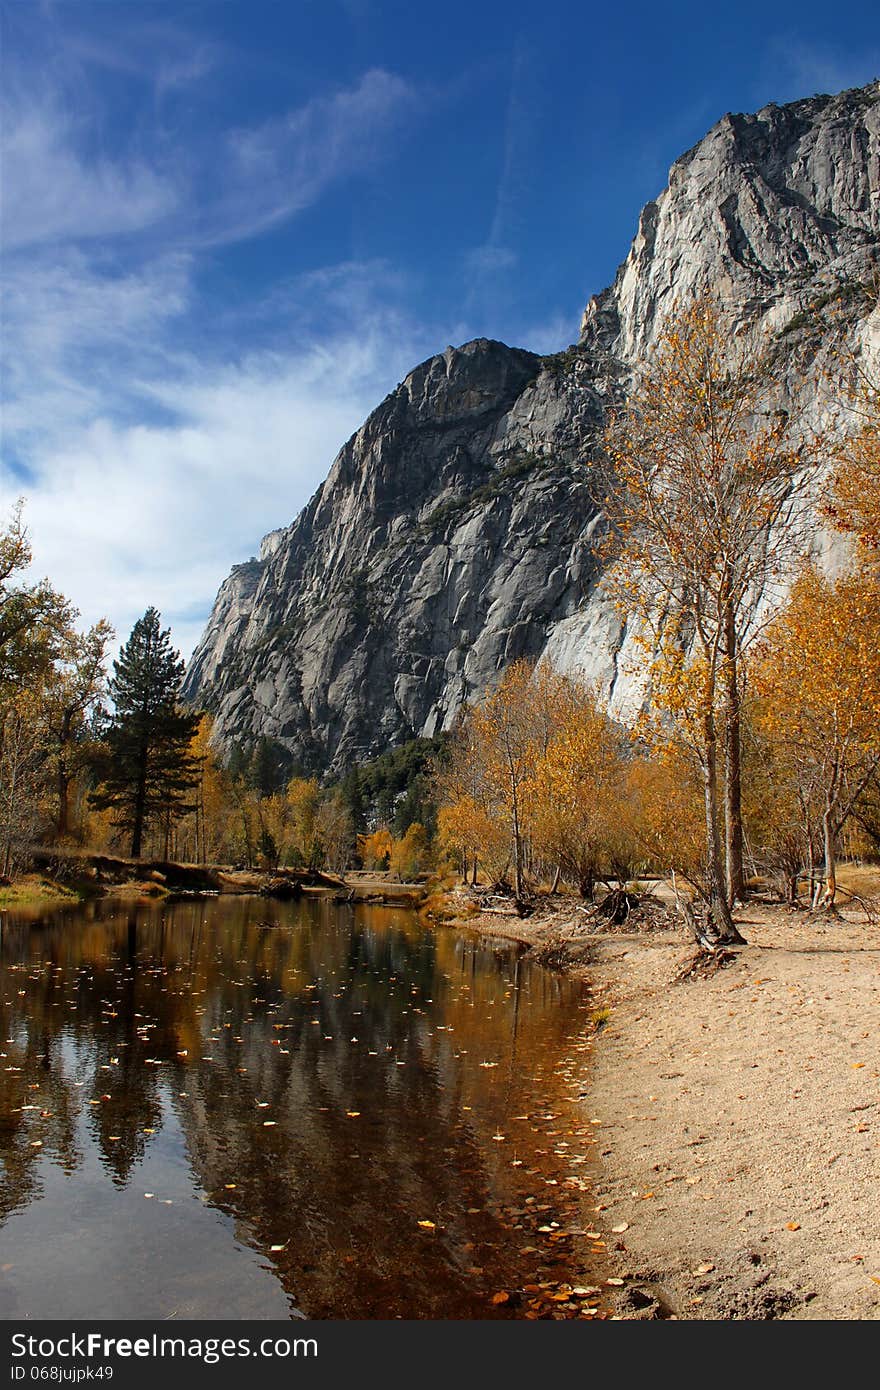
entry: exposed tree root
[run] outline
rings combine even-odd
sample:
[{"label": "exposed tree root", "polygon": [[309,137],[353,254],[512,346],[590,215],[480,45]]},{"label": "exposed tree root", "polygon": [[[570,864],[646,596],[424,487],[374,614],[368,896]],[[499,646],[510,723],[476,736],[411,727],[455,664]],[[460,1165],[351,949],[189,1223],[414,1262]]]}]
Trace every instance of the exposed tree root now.
[{"label": "exposed tree root", "polygon": [[718,947],[712,950],[699,949],[690,959],[683,964],[673,977],[673,983],[684,983],[710,977],[737,959],[737,952],[722,947]]}]

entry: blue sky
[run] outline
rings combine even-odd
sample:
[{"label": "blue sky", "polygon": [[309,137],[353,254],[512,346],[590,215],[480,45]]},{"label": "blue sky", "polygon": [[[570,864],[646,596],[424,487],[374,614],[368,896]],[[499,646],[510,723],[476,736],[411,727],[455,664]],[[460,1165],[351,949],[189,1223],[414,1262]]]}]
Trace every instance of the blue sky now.
[{"label": "blue sky", "polygon": [[704,4],[447,3],[429,8],[395,0],[221,0],[192,4],[145,0],[2,0],[2,126],[3,407],[0,505],[24,493],[36,562],[91,620],[106,613],[123,638],[149,603],[157,606],[188,653],[230,564],[254,554],[263,532],[289,522],[322,480],[340,444],[415,363],[447,345],[483,335],[549,352],[573,340],[586,298],[609,282],[628,249],[642,204],[662,190],[670,163],[725,113],[865,83],[880,75],[880,24],[875,3],[739,3],[721,10]]}]

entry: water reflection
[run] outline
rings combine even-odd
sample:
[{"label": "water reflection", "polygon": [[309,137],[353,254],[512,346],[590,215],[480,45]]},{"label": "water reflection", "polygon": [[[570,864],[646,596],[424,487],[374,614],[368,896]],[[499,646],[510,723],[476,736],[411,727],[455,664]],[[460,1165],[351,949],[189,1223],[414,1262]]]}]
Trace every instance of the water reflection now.
[{"label": "water reflection", "polygon": [[221,899],[145,908],[101,904],[34,925],[5,921],[0,949],[0,1312],[3,1316],[286,1317],[299,1310],[316,1317],[509,1316],[514,1309],[489,1303],[492,1292],[566,1269],[574,1258],[570,1242],[535,1230],[576,1218],[577,1178],[561,1186],[560,1130],[547,1129],[563,1099],[558,1059],[582,1019],[579,991],[542,969],[523,967],[515,952],[449,932],[426,931],[412,914],[315,902],[280,906],[253,899]]}]

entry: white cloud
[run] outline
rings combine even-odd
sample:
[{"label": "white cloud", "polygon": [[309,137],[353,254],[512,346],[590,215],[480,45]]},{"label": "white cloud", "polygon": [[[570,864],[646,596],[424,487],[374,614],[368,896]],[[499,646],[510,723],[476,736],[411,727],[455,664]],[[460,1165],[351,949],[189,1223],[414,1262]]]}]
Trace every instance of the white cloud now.
[{"label": "white cloud", "polygon": [[[150,602],[159,608],[186,654],[201,631],[216,590],[232,564],[254,552],[263,533],[293,519],[326,474],[338,447],[427,349],[418,332],[381,302],[382,270],[353,264],[289,287],[290,305],[320,317],[320,290],[352,308],[343,331],[327,333],[321,341],[305,338],[297,352],[251,351],[235,363],[211,361],[174,347],[174,307],[186,308],[186,296],[169,268],[115,288],[115,330],[101,341],[98,327],[88,328],[90,294],[100,295],[88,278],[76,288],[57,321],[49,310],[21,338],[34,369],[45,347],[45,359],[22,409],[30,479],[24,482],[9,461],[0,470],[0,503],[5,511],[18,493],[25,492],[36,570],[47,575],[79,607],[86,623],[108,615],[122,639]],[[118,418],[118,390],[108,376],[115,358],[127,354],[145,324],[152,334],[152,375],[139,381],[140,419]],[[70,344],[75,305],[83,308],[83,338],[102,365],[80,399],[76,393],[77,377],[53,365]],[[34,415],[47,384],[56,383],[52,424],[39,435]],[[379,298],[368,291],[371,273]]]},{"label": "white cloud", "polygon": [[163,350],[163,329],[188,308],[190,263],[187,257],[171,255],[120,274],[100,273],[79,250],[13,260],[6,276],[3,343],[5,404],[3,430],[6,451],[25,461],[33,452],[55,447],[77,427],[112,409],[121,414],[133,388]]},{"label": "white cloud", "polygon": [[2,145],[3,203],[0,232],[5,253],[21,247],[73,239],[107,237],[143,230],[168,215],[178,200],[170,181],[139,160],[125,162],[104,157],[88,160],[76,149],[77,122],[50,104],[39,105],[31,101],[14,104],[7,99],[2,114]]},{"label": "white cloud", "polygon": [[291,520],[326,473],[338,447],[383,395],[422,354],[420,334],[394,311],[403,282],[383,264],[333,266],[273,287],[264,301],[231,307],[202,299],[198,281],[207,248],[255,234],[315,202],[334,183],[375,167],[416,105],[412,87],[379,68],[261,125],[190,137],[183,145],[165,140],[158,120],[128,135],[108,127],[99,89],[88,86],[83,73],[96,65],[151,82],[157,108],[178,88],[202,80],[219,61],[215,49],[153,53],[141,62],[111,43],[94,50],[85,39],[74,56],[7,81],[2,124],[3,218],[0,224],[6,285],[3,331],[3,456],[0,460],[0,509],[24,492],[37,569],[68,595],[88,622],[107,614],[123,638],[149,602],[160,608],[183,649],[191,648],[229,564],[246,557],[266,531]]}]

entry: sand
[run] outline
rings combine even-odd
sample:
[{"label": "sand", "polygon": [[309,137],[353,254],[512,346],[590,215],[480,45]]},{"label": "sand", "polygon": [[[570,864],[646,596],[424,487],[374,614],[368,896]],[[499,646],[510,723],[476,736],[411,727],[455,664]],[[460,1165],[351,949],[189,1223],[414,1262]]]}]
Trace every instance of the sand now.
[{"label": "sand", "polygon": [[785,909],[747,908],[737,919],[749,943],[730,965],[713,976],[682,984],[671,983],[677,968],[693,954],[682,932],[659,923],[659,930],[593,935],[586,916],[570,908],[525,921],[492,914],[467,922],[484,933],[514,937],[554,964],[583,974],[598,1006],[611,1010],[591,1048],[586,1113],[597,1124],[591,1221],[607,1241],[611,1274],[625,1282],[613,1294],[620,1316],[716,1319],[875,1319],[880,1317],[880,929],[853,908],[842,921],[819,919]]}]

